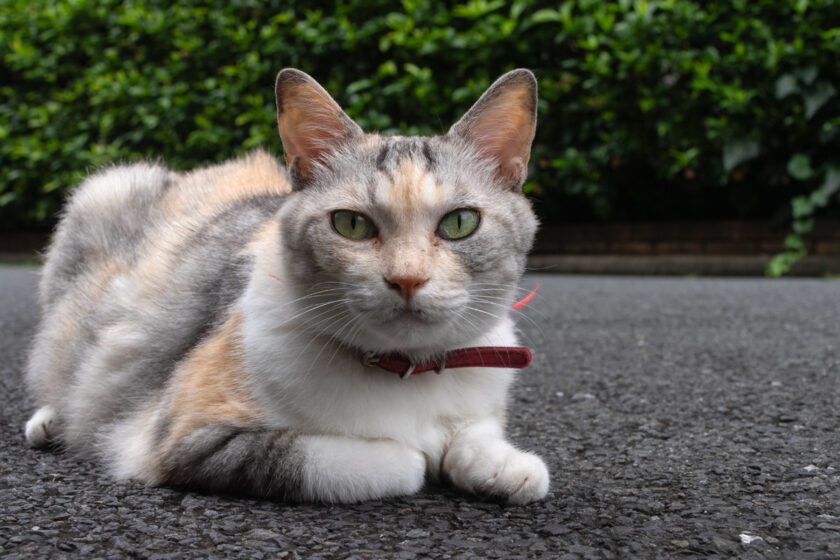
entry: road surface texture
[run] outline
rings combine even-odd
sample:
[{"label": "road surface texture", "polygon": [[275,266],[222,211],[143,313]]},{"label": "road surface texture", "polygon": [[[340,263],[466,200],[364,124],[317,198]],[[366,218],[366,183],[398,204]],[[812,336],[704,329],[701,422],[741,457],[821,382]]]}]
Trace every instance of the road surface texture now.
[{"label": "road surface texture", "polygon": [[828,280],[756,280],[605,278],[529,274],[522,287],[543,286],[520,322],[524,340],[536,351],[534,364],[521,375],[513,395],[509,432],[518,446],[540,452],[552,472],[552,488],[545,502],[512,508],[432,485],[413,497],[347,506],[289,505],[230,496],[212,496],[110,481],[100,467],[59,454],[27,449],[21,428],[33,409],[20,380],[24,356],[36,323],[35,268],[0,268],[0,554],[4,558],[335,558],[710,558],[840,558],[840,282]]}]

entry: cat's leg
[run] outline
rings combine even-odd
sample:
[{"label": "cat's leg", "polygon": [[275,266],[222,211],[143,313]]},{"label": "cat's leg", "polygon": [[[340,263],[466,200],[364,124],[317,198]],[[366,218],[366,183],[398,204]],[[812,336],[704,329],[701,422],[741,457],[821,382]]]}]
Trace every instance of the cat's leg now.
[{"label": "cat's leg", "polygon": [[58,426],[58,417],[54,408],[50,406],[44,406],[39,409],[27,422],[25,426],[25,435],[27,440],[32,447],[41,448],[46,446],[53,442],[57,432]]},{"label": "cat's leg", "polygon": [[161,470],[156,482],[193,487],[211,491],[245,492],[252,495],[296,501],[310,501],[334,503],[349,503],[415,493],[423,486],[425,471],[425,458],[421,452],[393,440],[365,440],[340,436],[299,434],[291,430],[215,425],[200,428],[189,434],[171,448],[159,462]]},{"label": "cat's leg", "polygon": [[461,429],[455,434],[446,451],[442,463],[443,472],[458,487],[473,493],[504,498],[508,503],[523,504],[541,499],[546,495],[549,485],[549,474],[544,462],[536,455],[518,450],[505,440],[501,426],[495,419],[486,419]]},{"label": "cat's leg", "polygon": [[424,455],[418,450],[392,440],[366,440],[337,436],[303,436],[301,446],[305,458],[302,476],[302,495],[304,499],[329,502],[356,502],[369,499],[415,494],[422,487],[425,479],[426,463]]}]

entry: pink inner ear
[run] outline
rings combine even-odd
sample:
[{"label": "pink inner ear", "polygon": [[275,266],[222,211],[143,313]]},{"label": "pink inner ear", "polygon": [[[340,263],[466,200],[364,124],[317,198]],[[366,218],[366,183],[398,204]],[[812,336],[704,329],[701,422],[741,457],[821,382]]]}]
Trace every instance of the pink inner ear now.
[{"label": "pink inner ear", "polygon": [[503,173],[508,174],[509,167],[527,164],[530,156],[530,148],[535,132],[535,123],[530,108],[532,104],[529,91],[523,87],[500,92],[470,125],[469,132],[470,138],[483,154],[498,161]]},{"label": "pink inner ear", "polygon": [[279,131],[288,157],[303,157],[309,159],[318,159],[337,144],[345,136],[346,127],[342,119],[342,112],[339,106],[316,84],[306,82],[297,85],[284,96],[283,112],[279,117]]}]

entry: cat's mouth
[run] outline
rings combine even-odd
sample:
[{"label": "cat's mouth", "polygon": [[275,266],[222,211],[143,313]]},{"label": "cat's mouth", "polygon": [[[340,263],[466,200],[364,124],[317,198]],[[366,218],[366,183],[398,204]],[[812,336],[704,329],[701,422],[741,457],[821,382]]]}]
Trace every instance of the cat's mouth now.
[{"label": "cat's mouth", "polygon": [[411,323],[427,325],[430,324],[440,322],[441,318],[434,317],[428,312],[421,309],[417,309],[409,307],[404,307],[397,311],[392,320],[399,322]]},{"label": "cat's mouth", "polygon": [[[356,332],[349,328],[344,331],[353,333],[350,337],[353,342],[366,348],[380,351],[396,351],[405,352],[420,349],[423,354],[464,344],[473,338],[471,334],[477,332],[476,319],[481,320],[490,313],[483,313],[475,318],[469,315],[469,310],[464,308],[466,304],[458,298],[451,297],[447,298],[438,297],[437,301],[431,302],[422,297],[410,302],[384,301],[380,298],[367,297],[362,299],[351,301],[348,306],[357,323]],[[358,332],[365,332],[367,337],[361,336]]]}]

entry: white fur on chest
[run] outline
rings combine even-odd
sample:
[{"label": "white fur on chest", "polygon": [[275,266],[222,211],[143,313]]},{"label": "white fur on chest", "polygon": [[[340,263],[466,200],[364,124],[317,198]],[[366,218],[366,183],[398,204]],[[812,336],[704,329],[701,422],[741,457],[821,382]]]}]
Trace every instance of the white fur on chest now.
[{"label": "white fur on chest", "polygon": [[[277,270],[280,259],[267,257],[265,253],[260,256],[252,279],[243,301],[243,346],[251,390],[267,421],[276,427],[293,428],[305,433],[340,435],[371,439],[392,439],[421,450],[429,457],[439,457],[453,431],[460,426],[482,418],[503,416],[507,391],[514,374],[511,369],[463,368],[445,370],[439,375],[429,372],[402,380],[398,375],[362,363],[358,356],[324,336],[300,331],[299,319],[290,320],[296,313],[284,282],[268,270]],[[489,333],[463,346],[512,345],[516,343],[511,320],[506,318]]]}]

